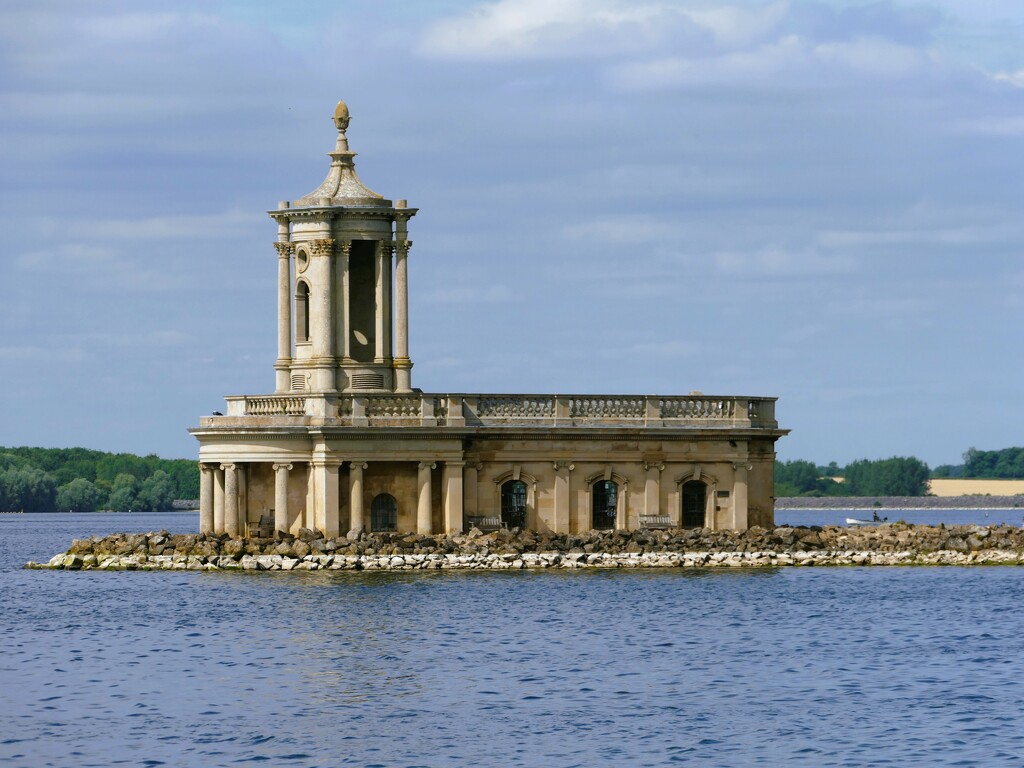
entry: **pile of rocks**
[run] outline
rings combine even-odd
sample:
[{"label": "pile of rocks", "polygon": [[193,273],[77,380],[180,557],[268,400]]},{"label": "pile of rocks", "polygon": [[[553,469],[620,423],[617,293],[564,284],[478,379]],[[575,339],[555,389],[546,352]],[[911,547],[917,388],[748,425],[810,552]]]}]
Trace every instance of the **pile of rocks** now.
[{"label": "pile of rocks", "polygon": [[45,564],[27,563],[28,568],[86,569],[261,570],[383,570],[485,568],[753,567],[783,565],[871,565],[999,563],[1024,564],[1024,530],[1011,526],[925,526],[896,523],[864,528],[822,527],[752,528],[746,531],[679,530],[593,531],[576,534],[559,534],[512,530],[485,534],[474,528],[464,535],[443,536],[391,533],[363,533],[329,539],[317,531],[302,528],[296,536],[281,534],[274,538],[235,539],[215,534],[171,534],[166,531],[144,534],[117,534],[74,541],[71,547]]}]

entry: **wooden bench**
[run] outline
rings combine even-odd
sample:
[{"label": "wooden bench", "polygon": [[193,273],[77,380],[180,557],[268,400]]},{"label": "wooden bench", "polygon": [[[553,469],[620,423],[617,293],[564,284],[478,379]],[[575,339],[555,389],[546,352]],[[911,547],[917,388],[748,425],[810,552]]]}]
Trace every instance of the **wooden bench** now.
[{"label": "wooden bench", "polygon": [[467,522],[470,527],[474,527],[483,532],[491,532],[503,528],[501,518],[496,516],[489,517],[485,516],[471,516],[467,518]]},{"label": "wooden bench", "polygon": [[641,528],[652,529],[667,529],[672,527],[671,519],[669,515],[639,515],[639,523]]},{"label": "wooden bench", "polygon": [[265,514],[260,517],[259,522],[248,522],[247,527],[247,538],[273,538],[275,534],[275,523],[273,514]]}]

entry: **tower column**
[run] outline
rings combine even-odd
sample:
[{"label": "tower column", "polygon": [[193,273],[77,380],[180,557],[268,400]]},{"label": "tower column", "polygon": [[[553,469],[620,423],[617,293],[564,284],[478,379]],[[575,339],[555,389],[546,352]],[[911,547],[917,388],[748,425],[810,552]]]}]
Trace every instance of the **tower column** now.
[{"label": "tower column", "polygon": [[417,517],[417,533],[421,535],[428,535],[432,533],[432,499],[431,472],[437,465],[430,462],[421,462],[418,466],[418,494]]},{"label": "tower column", "polygon": [[316,359],[317,391],[328,392],[336,390],[334,363],[335,344],[334,337],[333,299],[333,259],[334,241],[330,238],[321,238],[310,242],[310,250],[316,261],[316,311],[312,316],[315,323],[312,335],[314,359]]},{"label": "tower column", "polygon": [[[410,240],[400,239],[396,241],[395,269],[396,285],[395,307],[396,321],[396,344],[394,365],[396,376],[396,392],[411,392],[411,370],[412,364],[409,358],[408,337],[408,270],[407,259],[409,250],[412,244]],[[404,221],[399,219],[400,226],[404,230]]]},{"label": "tower column", "polygon": [[200,512],[199,531],[202,534],[214,532],[214,481],[213,470],[208,464],[200,463]]},{"label": "tower column", "polygon": [[342,240],[339,247],[339,266],[341,274],[341,305],[339,315],[339,336],[341,340],[340,351],[344,361],[351,362],[350,340],[351,334],[351,325],[350,263],[351,240]]},{"label": "tower column", "polygon": [[[291,339],[291,256],[295,247],[289,242],[274,242],[278,255],[278,351],[275,365],[276,373],[276,391],[280,393],[288,391],[290,387]],[[278,226],[284,229],[283,237],[287,237],[287,222]]]},{"label": "tower column", "polygon": [[391,316],[390,305],[390,275],[391,253],[392,247],[390,241],[377,241],[375,257],[375,363],[383,363],[390,354]]},{"label": "tower column", "polygon": [[275,463],[272,467],[275,473],[275,532],[287,532],[289,528],[288,519],[288,489],[289,471],[293,468],[291,463]]},{"label": "tower column", "polygon": [[237,538],[239,533],[238,528],[238,487],[236,469],[235,464],[223,464],[219,467],[224,473],[223,515],[224,519],[224,526],[223,531],[232,538]]},{"label": "tower column", "polygon": [[362,533],[365,529],[363,494],[363,472],[368,466],[366,462],[353,460],[350,464],[350,533]]}]

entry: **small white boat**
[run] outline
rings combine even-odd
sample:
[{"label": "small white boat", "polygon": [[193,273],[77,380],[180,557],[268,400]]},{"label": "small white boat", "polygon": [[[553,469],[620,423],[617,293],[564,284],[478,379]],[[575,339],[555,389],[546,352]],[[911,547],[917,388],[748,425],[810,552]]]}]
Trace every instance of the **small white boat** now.
[{"label": "small white boat", "polygon": [[845,518],[845,521],[848,526],[864,526],[876,524],[887,521],[887,517],[881,517],[875,512],[872,520],[867,520],[855,518]]}]

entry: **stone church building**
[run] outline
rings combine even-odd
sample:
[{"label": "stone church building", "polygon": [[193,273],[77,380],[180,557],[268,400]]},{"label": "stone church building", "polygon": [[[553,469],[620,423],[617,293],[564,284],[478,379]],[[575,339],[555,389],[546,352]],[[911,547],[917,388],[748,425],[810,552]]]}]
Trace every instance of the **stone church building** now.
[{"label": "stone church building", "polygon": [[327,178],[313,191],[268,213],[277,225],[277,333],[276,384],[273,394],[228,396],[226,414],[203,417],[191,432],[200,442],[200,531],[245,535],[262,521],[283,532],[315,527],[330,537],[355,531],[454,533],[470,528],[518,527],[564,533],[609,528],[700,527],[737,529],[773,524],[774,442],[786,433],[775,420],[775,397],[668,395],[425,393],[412,387],[408,303],[409,222],[418,211],[403,200],[391,201],[365,187],[357,175],[346,135],[351,117],[343,101],[333,114],[338,136]]}]

